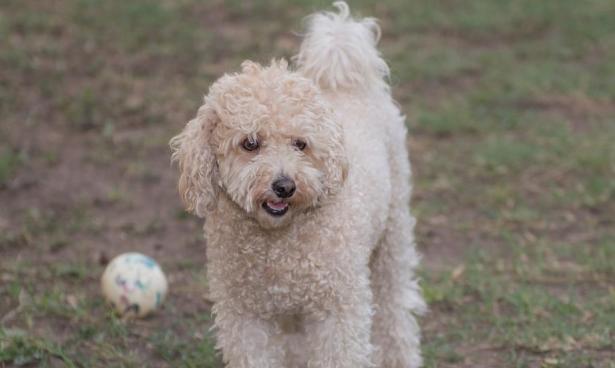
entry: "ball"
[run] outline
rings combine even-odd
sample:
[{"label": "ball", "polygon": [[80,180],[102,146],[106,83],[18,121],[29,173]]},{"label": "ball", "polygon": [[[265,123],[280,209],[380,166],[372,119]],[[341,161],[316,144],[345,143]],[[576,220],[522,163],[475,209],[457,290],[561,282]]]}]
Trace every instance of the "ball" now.
[{"label": "ball", "polygon": [[120,315],[131,317],[144,317],[158,308],[165,299],[168,286],[166,278],[160,266],[151,258],[142,254],[133,252],[122,254],[114,258],[107,266],[101,278],[101,285],[104,296],[115,308]]}]

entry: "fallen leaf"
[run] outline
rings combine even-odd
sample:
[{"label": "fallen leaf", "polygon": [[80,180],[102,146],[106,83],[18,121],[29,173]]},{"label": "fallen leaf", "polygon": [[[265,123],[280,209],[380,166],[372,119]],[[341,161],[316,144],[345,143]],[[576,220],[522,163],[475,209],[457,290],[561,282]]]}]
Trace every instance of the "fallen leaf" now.
[{"label": "fallen leaf", "polygon": [[451,279],[454,281],[458,280],[463,274],[465,270],[465,265],[463,264],[461,264],[454,269],[451,274]]}]

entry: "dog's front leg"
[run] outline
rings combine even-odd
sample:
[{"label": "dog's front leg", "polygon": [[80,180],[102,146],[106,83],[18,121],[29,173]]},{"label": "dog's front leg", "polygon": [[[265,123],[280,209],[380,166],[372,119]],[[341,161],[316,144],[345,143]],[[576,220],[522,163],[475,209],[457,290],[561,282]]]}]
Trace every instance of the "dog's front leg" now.
[{"label": "dog's front leg", "polygon": [[223,358],[227,368],[283,368],[283,363],[284,353],[283,348],[275,338],[275,332],[274,325],[269,321],[236,314],[220,308],[215,317],[215,325],[217,329],[217,348],[222,350]]},{"label": "dog's front leg", "polygon": [[371,305],[372,301],[371,292],[367,283],[362,280],[356,284],[364,286],[351,285],[347,288],[340,287],[339,301],[334,309],[321,316],[312,318],[306,323],[306,331],[311,350],[310,357],[308,363],[308,368],[364,368],[374,366],[371,362],[372,348],[370,341],[370,334],[372,310]]}]

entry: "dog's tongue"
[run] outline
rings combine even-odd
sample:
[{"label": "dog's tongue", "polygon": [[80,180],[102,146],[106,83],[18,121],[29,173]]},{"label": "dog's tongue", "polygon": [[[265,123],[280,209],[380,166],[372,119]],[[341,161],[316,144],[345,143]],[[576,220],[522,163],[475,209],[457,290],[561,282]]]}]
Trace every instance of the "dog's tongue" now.
[{"label": "dog's tongue", "polygon": [[275,210],[284,210],[287,206],[287,204],[283,202],[281,202],[267,201],[267,205],[271,208]]}]

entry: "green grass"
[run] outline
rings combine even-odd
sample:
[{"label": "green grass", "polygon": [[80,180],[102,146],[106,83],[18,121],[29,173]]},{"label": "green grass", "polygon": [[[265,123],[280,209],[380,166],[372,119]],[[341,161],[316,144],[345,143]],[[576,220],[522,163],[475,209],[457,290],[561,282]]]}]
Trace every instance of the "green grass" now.
[{"label": "green grass", "polygon": [[[4,318],[5,323],[14,327],[0,327],[0,364],[20,366],[30,364],[46,367],[60,362],[69,367],[119,366],[126,367],[142,367],[144,359],[163,362],[170,365],[182,367],[217,367],[219,359],[213,348],[214,342],[209,329],[209,313],[197,313],[186,318],[179,318],[178,313],[186,315],[173,301],[168,302],[162,313],[176,315],[166,326],[154,317],[141,322],[124,321],[110,311],[96,290],[82,289],[79,285],[97,285],[96,276],[102,271],[100,266],[89,264],[53,264],[35,267],[26,263],[19,263],[5,269],[2,276],[13,281],[0,287],[0,297],[9,301],[11,307]],[[135,350],[149,350],[151,355],[144,356]],[[46,285],[40,281],[53,278],[54,284]],[[60,326],[72,326],[66,330]]]},{"label": "green grass", "polygon": [[14,176],[17,170],[24,160],[20,154],[13,151],[9,149],[0,149],[0,186],[6,185],[9,180]]},{"label": "green grass", "polygon": [[[53,3],[7,0],[0,5],[0,189],[0,366],[139,367],[143,366],[218,367],[208,305],[202,298],[207,281],[202,271],[203,247],[200,223],[179,210],[173,174],[168,171],[168,141],[194,113],[210,83],[223,73],[235,71],[245,57],[261,62],[295,53],[302,16],[330,5],[326,1],[246,1],[67,0]],[[608,0],[499,0],[419,1],[355,2],[351,5],[358,13],[381,18],[383,55],[391,65],[393,91],[408,119],[415,184],[413,210],[418,216],[417,238],[426,263],[420,272],[431,312],[421,320],[426,367],[614,367],[615,249],[615,67],[615,2]],[[139,247],[155,253],[175,282],[164,309],[147,320],[127,322],[110,313],[97,290],[105,252]]]},{"label": "green grass", "polygon": [[68,367],[75,367],[77,366],[58,345],[51,341],[29,335],[23,330],[0,329],[0,362],[5,363],[11,363],[17,366],[24,366],[30,364],[36,364],[42,367],[46,367],[50,366],[52,360],[55,359],[61,362]]},{"label": "green grass", "polygon": [[547,359],[558,362],[557,366],[572,367],[580,361],[600,361],[592,358],[600,351],[612,351],[612,327],[610,323],[615,317],[615,293],[609,282],[615,275],[611,262],[615,248],[615,242],[611,238],[600,241],[592,247],[579,249],[578,245],[550,244],[526,246],[511,243],[512,255],[507,251],[497,257],[480,251],[469,255],[462,264],[451,272],[424,272],[425,297],[436,312],[455,310],[454,320],[447,319],[445,332],[426,344],[427,367],[437,367],[441,361],[450,361],[464,355],[464,349],[474,346],[508,355],[509,366],[520,366]]}]

